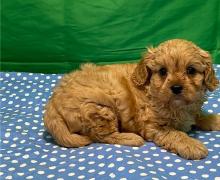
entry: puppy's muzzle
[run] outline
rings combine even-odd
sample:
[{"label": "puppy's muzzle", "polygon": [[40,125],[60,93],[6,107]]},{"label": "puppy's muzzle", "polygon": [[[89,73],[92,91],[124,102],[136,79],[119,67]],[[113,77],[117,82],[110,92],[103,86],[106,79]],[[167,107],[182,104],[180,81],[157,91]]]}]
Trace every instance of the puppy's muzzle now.
[{"label": "puppy's muzzle", "polygon": [[181,85],[175,85],[171,86],[170,90],[171,88],[172,93],[176,94],[180,94],[182,92],[183,88]]}]

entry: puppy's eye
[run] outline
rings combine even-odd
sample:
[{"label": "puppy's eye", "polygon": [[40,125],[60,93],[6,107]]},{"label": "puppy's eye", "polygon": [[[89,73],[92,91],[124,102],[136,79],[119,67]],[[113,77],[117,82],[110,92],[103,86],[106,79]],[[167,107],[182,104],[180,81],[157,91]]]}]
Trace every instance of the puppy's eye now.
[{"label": "puppy's eye", "polygon": [[196,69],[194,67],[190,66],[187,68],[187,74],[190,75],[195,75],[196,73]]},{"label": "puppy's eye", "polygon": [[161,68],[159,71],[160,76],[166,76],[167,74],[167,69],[165,68]]}]

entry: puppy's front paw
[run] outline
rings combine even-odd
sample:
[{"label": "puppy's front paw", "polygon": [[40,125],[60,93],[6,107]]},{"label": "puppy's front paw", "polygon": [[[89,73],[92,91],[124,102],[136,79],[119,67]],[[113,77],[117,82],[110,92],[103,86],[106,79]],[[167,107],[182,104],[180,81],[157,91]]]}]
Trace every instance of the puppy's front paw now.
[{"label": "puppy's front paw", "polygon": [[220,115],[217,115],[212,114],[208,115],[205,115],[201,116],[197,121],[196,119],[196,124],[200,129],[208,131],[219,131],[220,129]]},{"label": "puppy's front paw", "polygon": [[216,117],[212,120],[211,124],[211,128],[209,128],[213,131],[220,131],[220,115],[213,115]]},{"label": "puppy's front paw", "polygon": [[182,157],[186,159],[198,160],[201,159],[205,158],[208,154],[208,151],[206,147],[199,141],[195,139],[191,138],[187,139],[185,142],[178,144],[177,150],[176,148],[178,154]]}]

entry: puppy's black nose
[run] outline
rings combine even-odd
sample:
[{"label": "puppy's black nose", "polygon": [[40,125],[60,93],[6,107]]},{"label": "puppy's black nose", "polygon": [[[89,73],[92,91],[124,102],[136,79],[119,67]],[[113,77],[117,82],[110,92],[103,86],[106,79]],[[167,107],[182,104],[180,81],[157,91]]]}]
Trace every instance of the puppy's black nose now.
[{"label": "puppy's black nose", "polygon": [[183,87],[179,85],[174,85],[170,87],[172,88],[171,89],[174,94],[180,94],[182,91]]}]

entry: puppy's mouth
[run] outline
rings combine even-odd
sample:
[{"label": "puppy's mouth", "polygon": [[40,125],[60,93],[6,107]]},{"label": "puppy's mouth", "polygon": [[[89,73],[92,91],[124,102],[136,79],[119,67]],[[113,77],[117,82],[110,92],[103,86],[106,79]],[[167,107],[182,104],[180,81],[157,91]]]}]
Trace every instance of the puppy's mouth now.
[{"label": "puppy's mouth", "polygon": [[191,101],[186,99],[183,95],[174,95],[176,96],[172,96],[169,101],[169,104],[173,107],[177,108],[182,107],[188,105],[192,103]]}]

